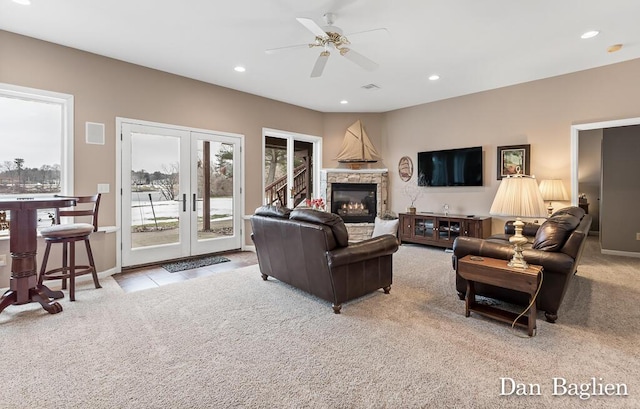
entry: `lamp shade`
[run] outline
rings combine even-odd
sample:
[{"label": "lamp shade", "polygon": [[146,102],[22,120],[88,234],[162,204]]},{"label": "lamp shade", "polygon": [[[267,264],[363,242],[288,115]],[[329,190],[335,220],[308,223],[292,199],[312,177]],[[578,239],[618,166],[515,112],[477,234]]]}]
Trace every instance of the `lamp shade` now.
[{"label": "lamp shade", "polygon": [[556,201],[566,201],[570,199],[561,179],[551,179],[549,180],[541,180],[539,188],[541,192],[543,200]]},{"label": "lamp shade", "polygon": [[490,214],[500,216],[531,217],[543,217],[547,215],[547,209],[544,202],[536,181],[534,177],[525,175],[514,175],[502,179],[490,210]]}]

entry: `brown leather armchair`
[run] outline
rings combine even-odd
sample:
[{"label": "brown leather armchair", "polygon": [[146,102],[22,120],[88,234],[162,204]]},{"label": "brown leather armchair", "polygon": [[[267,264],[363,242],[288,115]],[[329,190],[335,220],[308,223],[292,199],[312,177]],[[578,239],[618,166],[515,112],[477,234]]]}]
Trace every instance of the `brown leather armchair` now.
[{"label": "brown leather armchair", "polygon": [[339,313],[344,302],[357,298],[382,288],[388,294],[392,283],[392,255],[399,248],[396,239],[393,235],[385,235],[349,245],[347,230],[341,218],[336,214],[310,209],[299,209],[293,210],[272,206],[262,206],[256,210],[251,218],[252,236],[262,277],[265,281],[270,276],[332,303],[334,312]]},{"label": "brown leather armchair", "polygon": [[[570,207],[559,210],[541,225],[527,223],[522,233],[529,238],[529,242],[525,247],[523,255],[527,263],[543,266],[543,283],[537,298],[537,308],[544,311],[548,322],[556,322],[558,315],[558,311],[571,280],[577,270],[593,218],[578,207]],[[471,255],[506,260],[510,260],[514,253],[513,246],[507,239],[514,233],[513,223],[508,221],[505,227],[505,234],[494,235],[487,239],[481,239],[466,237],[458,237],[453,244],[453,267],[456,271],[456,288],[460,298],[464,299],[466,291],[466,282],[457,272],[458,260],[467,255]],[[525,293],[478,283],[475,286],[476,294],[517,304],[527,305],[529,301]]]}]

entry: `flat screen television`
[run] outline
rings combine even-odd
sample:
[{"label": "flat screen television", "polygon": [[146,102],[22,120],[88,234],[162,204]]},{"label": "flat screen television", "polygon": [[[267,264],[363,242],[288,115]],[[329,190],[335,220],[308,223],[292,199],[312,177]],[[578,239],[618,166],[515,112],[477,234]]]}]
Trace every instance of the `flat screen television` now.
[{"label": "flat screen television", "polygon": [[418,186],[483,186],[483,161],[482,146],[466,148],[432,151],[419,152],[417,169],[418,173]]}]

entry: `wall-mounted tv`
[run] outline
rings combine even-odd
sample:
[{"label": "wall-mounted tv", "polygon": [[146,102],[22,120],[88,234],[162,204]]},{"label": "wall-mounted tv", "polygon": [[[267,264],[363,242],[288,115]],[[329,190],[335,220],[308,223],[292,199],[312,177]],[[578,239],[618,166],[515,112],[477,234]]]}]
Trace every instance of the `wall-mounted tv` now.
[{"label": "wall-mounted tv", "polygon": [[417,169],[418,173],[418,186],[483,186],[483,161],[482,146],[466,148],[432,151],[419,152]]}]

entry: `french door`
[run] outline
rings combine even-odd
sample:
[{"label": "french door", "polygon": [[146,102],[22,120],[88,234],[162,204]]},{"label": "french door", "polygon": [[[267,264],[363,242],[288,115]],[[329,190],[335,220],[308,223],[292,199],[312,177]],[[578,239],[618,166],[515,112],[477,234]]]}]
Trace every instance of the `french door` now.
[{"label": "french door", "polygon": [[121,163],[122,195],[121,209],[122,266],[131,266],[241,248],[241,207],[240,186],[241,136],[189,129],[175,126],[121,121],[122,149]]}]

